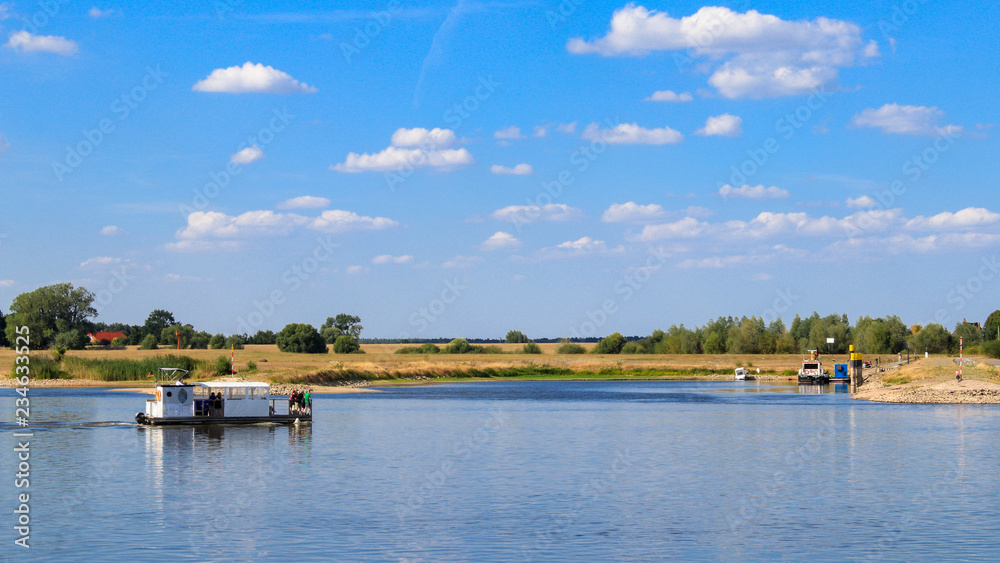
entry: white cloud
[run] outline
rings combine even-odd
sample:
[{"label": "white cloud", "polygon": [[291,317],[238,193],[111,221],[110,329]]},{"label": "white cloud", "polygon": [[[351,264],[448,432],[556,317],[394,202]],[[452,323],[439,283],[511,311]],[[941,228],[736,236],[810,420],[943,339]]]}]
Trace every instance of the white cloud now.
[{"label": "white cloud", "polygon": [[574,121],[569,123],[559,124],[556,126],[556,130],[562,133],[569,134],[575,134],[577,122]]},{"label": "white cloud", "polygon": [[641,56],[654,51],[680,51],[696,65],[701,64],[712,73],[708,82],[727,98],[779,96],[806,94],[813,90],[836,84],[839,68],[853,66],[877,55],[877,47],[862,42],[860,26],[849,22],[821,17],[814,20],[788,21],[752,10],[740,14],[723,7],[702,7],[695,14],[678,19],[631,3],[613,13],[607,35],[591,41],[573,37],[567,44],[568,52],[576,54],[596,53],[605,56]]},{"label": "white cloud", "polygon": [[531,165],[524,163],[520,163],[511,168],[500,165],[492,165],[490,169],[491,173],[505,175],[528,175],[533,173],[533,168]]},{"label": "white cloud", "polygon": [[846,206],[849,208],[858,208],[865,209],[877,206],[877,201],[873,198],[867,195],[863,195],[856,198],[852,198],[848,197],[846,201]]},{"label": "white cloud", "polygon": [[512,235],[501,231],[494,234],[481,244],[481,248],[485,250],[505,250],[518,248],[522,242]]},{"label": "white cloud", "polygon": [[100,230],[100,234],[107,236],[112,236],[121,234],[125,231],[119,227],[114,225],[107,225]]},{"label": "white cloud", "polygon": [[723,199],[736,198],[759,199],[770,199],[785,198],[789,196],[789,191],[774,186],[766,187],[763,185],[752,186],[745,184],[739,188],[726,184],[719,189],[718,193]]},{"label": "white cloud", "polygon": [[300,196],[283,201],[277,204],[276,208],[284,210],[293,209],[311,209],[328,207],[331,203],[329,199],[321,197],[309,196]]},{"label": "white cloud", "polygon": [[391,264],[405,264],[413,262],[413,255],[391,256],[393,255],[380,255],[375,257],[371,261],[371,263],[376,265]]},{"label": "white cloud", "polygon": [[105,256],[101,256],[88,259],[81,263],[79,267],[84,268],[90,266],[104,266],[118,264],[122,263],[124,259]]},{"label": "white cloud", "polygon": [[736,137],[742,135],[742,118],[726,113],[716,116],[709,116],[704,127],[696,131],[695,135],[710,136],[715,136]]},{"label": "white cloud", "polygon": [[294,79],[288,74],[272,67],[261,64],[254,64],[248,61],[242,67],[238,66],[216,69],[211,72],[208,77],[198,82],[193,86],[191,90],[202,92],[235,93],[260,93],[283,94],[314,93],[318,90]]},{"label": "white cloud", "polygon": [[984,208],[975,208],[969,207],[956,212],[943,212],[930,217],[918,216],[906,222],[906,228],[923,230],[934,229],[962,229],[993,224],[1000,221],[1000,214],[988,210]]},{"label": "white cloud", "polygon": [[638,242],[648,242],[667,239],[690,238],[699,236],[709,225],[692,217],[686,217],[676,222],[656,225],[646,225],[639,235],[630,237],[630,240]]},{"label": "white cloud", "polygon": [[685,92],[678,94],[671,90],[664,90],[662,91],[657,91],[643,100],[645,101],[662,102],[689,102],[693,100],[693,96],[689,92]]},{"label": "white cloud", "polygon": [[855,127],[869,127],[881,129],[884,133],[895,134],[920,135],[938,135],[943,134],[956,135],[961,134],[964,129],[960,126],[952,125],[938,126],[939,119],[944,116],[944,112],[936,107],[902,105],[891,103],[877,109],[869,108],[853,116],[850,124]]},{"label": "white cloud", "polygon": [[176,238],[184,240],[199,240],[211,238],[230,239],[265,236],[283,236],[291,234],[297,227],[327,233],[336,233],[352,231],[381,230],[397,226],[397,222],[387,218],[361,216],[353,212],[338,210],[324,210],[318,218],[289,213],[279,213],[269,210],[247,211],[237,216],[230,216],[220,212],[208,211],[197,211],[188,215],[187,225],[176,232]]},{"label": "white cloud", "polygon": [[606,250],[606,245],[604,241],[596,240],[586,236],[574,241],[568,241],[557,245],[556,248],[575,251],[597,251]]},{"label": "white cloud", "polygon": [[398,128],[393,134],[391,138],[391,145],[398,147],[418,147],[422,149],[437,149],[448,148],[454,145],[457,140],[456,134],[451,130],[447,129],[435,128],[430,130],[423,128],[414,128],[410,129],[402,128]]},{"label": "white cloud", "polygon": [[507,126],[496,131],[493,136],[497,139],[511,140],[514,139],[520,139],[524,138],[519,127],[515,126]]},{"label": "white cloud", "polygon": [[539,125],[534,127],[533,134],[534,137],[546,137],[548,133],[548,125]]},{"label": "white cloud", "polygon": [[14,4],[10,2],[4,2],[0,4],[0,21],[3,21],[9,18],[13,15],[10,11]]},{"label": "white cloud", "polygon": [[647,129],[639,126],[635,123],[620,124],[611,129],[603,130],[596,123],[592,123],[583,131],[582,138],[593,140],[600,139],[609,144],[641,144],[652,145],[675,144],[683,141],[683,134],[669,127]]},{"label": "white cloud", "polygon": [[0,288],[8,288],[13,286],[17,283],[13,280],[7,279],[4,279],[0,280]]},{"label": "white cloud", "polygon": [[95,6],[88,10],[88,15],[92,18],[96,19],[114,14],[116,10],[112,9],[102,10]]},{"label": "white cloud", "polygon": [[522,206],[514,205],[496,210],[490,215],[493,219],[518,223],[528,223],[542,221],[567,221],[582,217],[582,210],[563,204],[547,204],[543,206],[535,205],[526,205]]},{"label": "white cloud", "polygon": [[66,56],[75,55],[78,51],[78,46],[75,42],[59,36],[46,36],[34,35],[24,30],[11,33],[8,41],[5,45],[6,47],[24,52],[46,52]]},{"label": "white cloud", "polygon": [[661,218],[665,215],[665,211],[661,205],[657,204],[640,205],[632,201],[622,204],[612,204],[603,214],[601,220],[604,222],[610,222],[641,223],[653,221]]},{"label": "white cloud", "polygon": [[236,241],[199,240],[185,239],[165,244],[164,248],[169,251],[178,252],[208,252],[220,250],[225,251],[234,251],[241,248],[241,243]]},{"label": "white cloud", "polygon": [[[436,128],[431,130],[420,128],[409,129],[401,128],[396,130],[392,136],[391,145],[380,152],[359,154],[352,152],[348,154],[344,162],[329,166],[331,170],[350,173],[373,171],[389,172],[411,168],[433,167],[443,170],[448,170],[474,162],[472,155],[465,149],[444,149],[457,141],[454,130]],[[420,148],[408,148],[416,146]]]},{"label": "white cloud", "polygon": [[230,156],[230,162],[245,165],[256,161],[264,157],[264,152],[255,145],[243,149]]},{"label": "white cloud", "polygon": [[348,266],[345,270],[346,273],[350,275],[356,275],[367,272],[368,268],[364,266],[352,265],[353,266]]}]

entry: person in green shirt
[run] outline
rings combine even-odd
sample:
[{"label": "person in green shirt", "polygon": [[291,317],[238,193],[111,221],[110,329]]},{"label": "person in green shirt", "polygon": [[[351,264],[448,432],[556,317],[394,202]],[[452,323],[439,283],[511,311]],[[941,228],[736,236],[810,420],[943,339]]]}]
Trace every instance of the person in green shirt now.
[{"label": "person in green shirt", "polygon": [[304,402],[306,413],[311,415],[311,390],[307,390],[304,395]]}]

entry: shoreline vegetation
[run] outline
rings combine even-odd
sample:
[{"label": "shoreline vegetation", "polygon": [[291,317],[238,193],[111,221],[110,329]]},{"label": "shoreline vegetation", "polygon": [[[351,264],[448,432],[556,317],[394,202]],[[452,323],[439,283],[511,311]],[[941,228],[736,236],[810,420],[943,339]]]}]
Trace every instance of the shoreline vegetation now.
[{"label": "shoreline vegetation", "polygon": [[[33,371],[32,387],[109,387],[117,390],[149,391],[153,380],[145,375],[159,367],[179,367],[190,370],[193,381],[243,380],[268,381],[276,395],[307,387],[322,393],[371,392],[370,386],[403,385],[437,382],[511,380],[730,380],[736,367],[745,367],[760,381],[795,381],[802,355],[697,354],[683,355],[556,355],[557,344],[539,344],[541,353],[522,353],[522,344],[499,344],[488,354],[397,353],[403,344],[363,344],[364,354],[315,355],[280,352],[275,345],[247,345],[243,350],[141,350],[133,346],[122,349],[69,351],[59,357],[45,350],[31,353]],[[930,403],[1000,403],[1000,361],[967,358],[962,383],[953,380],[958,361],[948,356],[935,356],[899,366],[866,371],[866,381],[853,397],[878,402]],[[15,353],[3,349],[0,353],[2,385],[14,385],[10,375]],[[829,370],[834,363],[846,363],[845,354],[823,355]],[[896,360],[896,356],[871,356],[883,365]],[[230,373],[230,358],[235,354],[235,374]]]}]

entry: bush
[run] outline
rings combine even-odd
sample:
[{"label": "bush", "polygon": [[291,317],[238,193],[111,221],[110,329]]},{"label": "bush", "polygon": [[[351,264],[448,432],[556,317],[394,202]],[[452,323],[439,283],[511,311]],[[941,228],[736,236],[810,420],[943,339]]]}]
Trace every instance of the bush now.
[{"label": "bush", "polygon": [[109,344],[113,347],[125,347],[127,342],[125,338],[121,337],[117,337]]},{"label": "bush", "polygon": [[990,340],[980,344],[980,350],[982,354],[988,356],[992,358],[1000,359],[1000,340]]},{"label": "bush", "polygon": [[257,363],[251,360],[247,362],[247,371],[252,372],[257,370]]},{"label": "bush", "polygon": [[393,353],[397,354],[434,354],[441,353],[441,349],[433,343],[426,343],[418,347],[414,346],[402,347],[398,349]]},{"label": "bush", "polygon": [[341,354],[362,353],[360,345],[356,339],[349,335],[345,334],[342,334],[337,337],[333,344],[333,349],[334,353]]},{"label": "bush", "polygon": [[647,353],[647,349],[637,342],[627,342],[622,348],[620,352],[622,354],[642,354]]},{"label": "bush", "polygon": [[212,337],[209,342],[209,349],[222,349],[225,345],[226,340],[224,336],[220,333],[213,336]]},{"label": "bush", "polygon": [[541,354],[542,352],[540,348],[537,343],[531,342],[525,343],[522,349],[522,353],[527,354]]},{"label": "bush", "polygon": [[594,354],[617,354],[621,353],[627,341],[620,333],[616,332],[602,339],[591,352]]},{"label": "bush", "polygon": [[450,354],[463,354],[470,353],[474,350],[466,339],[459,338],[451,341],[442,351],[443,353]]},{"label": "bush", "polygon": [[190,339],[190,343],[189,347],[192,349],[208,349],[211,340],[211,336],[207,333],[203,332],[198,332],[193,335]]},{"label": "bush", "polygon": [[556,353],[559,354],[583,354],[587,352],[584,347],[578,344],[570,343],[565,343],[557,348]]},{"label": "bush", "polygon": [[316,329],[310,324],[292,323],[285,326],[278,334],[276,338],[276,343],[279,349],[284,352],[301,353],[328,353],[327,344]]},{"label": "bush", "polygon": [[219,376],[230,375],[232,372],[232,367],[230,362],[230,358],[225,356],[220,356],[215,359],[214,365],[214,373]]},{"label": "bush", "polygon": [[89,342],[89,338],[82,331],[74,329],[57,334],[53,341],[53,345],[63,347],[74,350],[83,350]]},{"label": "bush", "polygon": [[158,349],[158,340],[155,335],[151,334],[147,334],[140,343],[139,350],[154,350]]}]

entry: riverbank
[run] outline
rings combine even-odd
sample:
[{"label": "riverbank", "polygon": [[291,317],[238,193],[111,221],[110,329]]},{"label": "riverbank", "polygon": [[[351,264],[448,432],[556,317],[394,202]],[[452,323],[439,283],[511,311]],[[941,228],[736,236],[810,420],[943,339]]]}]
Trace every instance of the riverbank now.
[{"label": "riverbank", "polygon": [[872,370],[865,374],[865,382],[852,396],[856,399],[889,403],[932,404],[1000,404],[1000,373],[997,366],[990,362],[976,359],[966,359],[963,368],[963,381],[957,381],[954,374],[958,368],[957,359],[949,358],[918,359],[910,364],[888,368],[884,371]]}]

